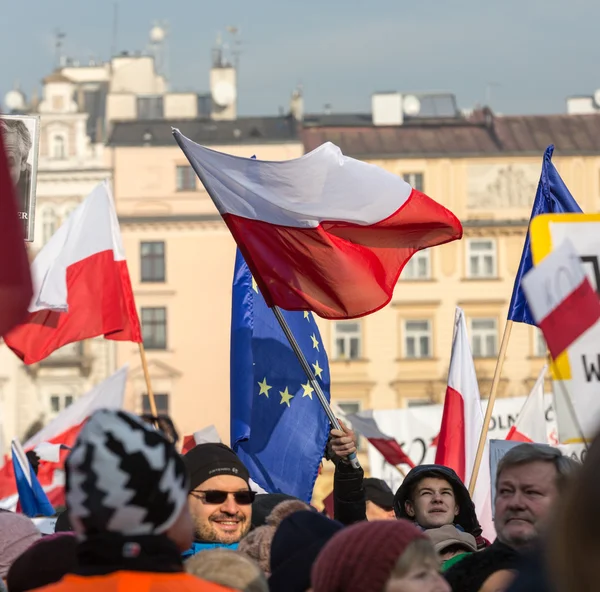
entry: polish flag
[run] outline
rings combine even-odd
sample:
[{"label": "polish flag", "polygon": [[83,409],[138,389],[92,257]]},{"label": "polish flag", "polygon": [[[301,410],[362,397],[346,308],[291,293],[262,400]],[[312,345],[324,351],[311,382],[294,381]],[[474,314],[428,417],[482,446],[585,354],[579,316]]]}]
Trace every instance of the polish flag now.
[{"label": "polish flag", "polygon": [[300,158],[282,162],[271,162],[228,155],[197,145],[174,129],[175,138],[201,180],[236,241],[268,305],[290,310],[312,310],[321,317],[334,319],[359,317],[376,311],[389,303],[401,271],[415,252],[462,238],[461,223],[450,211],[409,185],[398,176],[373,165],[344,156],[336,145],[327,143]]},{"label": "polish flag", "polygon": [[586,274],[577,252],[570,239],[565,239],[562,244],[523,277],[523,285],[529,306],[537,325],[543,334],[552,357],[554,360],[595,324],[600,318],[600,298],[592,286]]},{"label": "polish flag", "polygon": [[52,237],[35,258],[31,268],[34,286],[34,296],[29,306],[29,314],[25,322],[18,326],[5,337],[6,344],[27,364],[39,362],[64,345],[101,335],[110,340],[141,342],[141,332],[113,200],[108,183],[104,182],[96,187]]},{"label": "polish flag", "polygon": [[413,468],[415,466],[411,459],[403,450],[401,446],[394,438],[383,433],[379,428],[373,415],[373,411],[366,411],[359,414],[351,414],[347,415],[347,420],[351,423],[354,430],[367,439],[372,446],[383,456],[386,462],[394,466],[405,464]]},{"label": "polish flag", "polygon": [[18,217],[17,203],[14,186],[10,174],[2,137],[0,137],[0,336],[4,336],[8,331],[23,321],[27,315],[27,306],[32,296],[32,284],[27,251],[25,246],[22,222]]},{"label": "polish flag", "polygon": [[182,450],[182,455],[184,455],[196,446],[205,443],[221,443],[221,439],[214,425],[211,425],[196,432],[192,435],[184,436]]},{"label": "polish flag", "polygon": [[[484,419],[476,374],[470,347],[465,318],[463,310],[457,307],[455,316],[454,333],[447,387],[440,431],[438,438],[435,463],[452,468],[467,486],[470,482]],[[485,537],[489,540],[495,539],[491,507],[491,488],[488,444],[486,443],[473,497],[478,517]]]},{"label": "polish flag", "polygon": [[526,400],[517,418],[516,423],[511,427],[505,439],[508,440],[531,443],[548,443],[545,414],[544,395],[544,383],[547,367],[544,366],[532,390]]},{"label": "polish flag", "polygon": [[[88,417],[98,409],[122,409],[128,370],[126,365],[67,407],[46,426],[26,442],[23,447],[26,450],[50,451],[51,445],[61,445],[65,447],[72,448],[83,425]],[[4,465],[0,470],[0,499],[8,498],[17,493],[15,482],[15,473],[13,463],[7,459]],[[51,486],[56,484],[55,475],[60,469],[64,458],[60,458],[60,462],[40,462],[38,470],[38,480],[45,490]],[[59,495],[56,491],[53,496]]]}]

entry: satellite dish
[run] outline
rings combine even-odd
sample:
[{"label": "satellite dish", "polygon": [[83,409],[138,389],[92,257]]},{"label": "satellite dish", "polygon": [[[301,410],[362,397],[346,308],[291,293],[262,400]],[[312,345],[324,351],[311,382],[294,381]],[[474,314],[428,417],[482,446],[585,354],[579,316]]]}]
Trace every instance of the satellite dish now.
[{"label": "satellite dish", "polygon": [[5,105],[9,111],[13,111],[22,110],[25,108],[25,96],[21,91],[17,90],[10,90],[6,95],[4,101]]},{"label": "satellite dish", "polygon": [[212,97],[214,101],[218,106],[222,107],[226,107],[230,105],[235,101],[236,97],[236,90],[233,84],[229,82],[223,81],[219,81],[215,86],[212,91]]},{"label": "satellite dish", "polygon": [[166,36],[166,32],[164,28],[156,24],[150,31],[150,39],[152,43],[158,44],[164,41]]},{"label": "satellite dish", "polygon": [[406,95],[403,100],[403,109],[405,114],[410,116],[414,116],[420,113],[421,105],[420,100],[416,96],[412,95]]},{"label": "satellite dish", "polygon": [[600,90],[596,90],[594,94],[594,101],[596,105],[596,106],[600,108]]}]

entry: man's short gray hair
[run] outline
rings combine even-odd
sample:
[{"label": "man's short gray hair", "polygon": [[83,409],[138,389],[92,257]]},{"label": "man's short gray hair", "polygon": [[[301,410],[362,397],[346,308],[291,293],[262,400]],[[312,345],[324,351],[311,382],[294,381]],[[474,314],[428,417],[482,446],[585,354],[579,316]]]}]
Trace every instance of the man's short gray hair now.
[{"label": "man's short gray hair", "polygon": [[514,447],[505,454],[499,462],[497,467],[496,482],[498,484],[502,471],[509,467],[519,466],[536,462],[545,462],[554,464],[557,474],[557,486],[560,490],[569,476],[575,471],[579,464],[567,456],[563,455],[559,449],[544,444],[530,443],[524,443]]},{"label": "man's short gray hair", "polygon": [[30,133],[25,123],[19,119],[10,119],[0,118],[0,130],[4,133],[11,132],[16,133],[19,141],[19,145],[23,161],[27,159],[30,150],[32,146],[32,141]]}]

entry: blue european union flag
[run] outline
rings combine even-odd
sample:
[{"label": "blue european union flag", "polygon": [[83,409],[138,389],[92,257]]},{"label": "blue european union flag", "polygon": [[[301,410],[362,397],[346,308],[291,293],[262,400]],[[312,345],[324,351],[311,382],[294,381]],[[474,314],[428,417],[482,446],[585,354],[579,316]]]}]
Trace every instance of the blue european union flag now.
[{"label": "blue european union flag", "polygon": [[[530,224],[532,219],[540,214],[557,213],[581,213],[581,209],[571,194],[551,161],[555,146],[551,145],[545,150],[540,179],[535,198],[530,219]],[[529,308],[521,283],[523,277],[533,266],[530,242],[530,235],[528,230],[526,237],[523,252],[513,288],[513,292],[509,308],[508,320],[534,325],[536,324]]]},{"label": "blue european union flag", "polygon": [[[231,435],[232,447],[249,470],[253,480],[269,493],[282,492],[310,502],[320,463],[324,453],[330,427],[328,419],[273,313],[267,306],[239,250],[235,265],[232,308],[230,390],[231,402]],[[318,328],[311,313],[282,311],[285,318],[329,401],[330,378],[328,360]]]}]

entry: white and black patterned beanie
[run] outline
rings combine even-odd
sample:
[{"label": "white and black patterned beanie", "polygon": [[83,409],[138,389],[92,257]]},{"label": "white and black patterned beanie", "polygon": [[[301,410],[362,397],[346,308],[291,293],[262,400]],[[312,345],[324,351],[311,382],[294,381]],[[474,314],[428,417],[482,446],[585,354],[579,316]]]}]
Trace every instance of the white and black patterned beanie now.
[{"label": "white and black patterned beanie", "polygon": [[81,540],[93,535],[109,532],[130,536],[161,534],[168,530],[176,520],[187,501],[188,479],[183,460],[174,447],[163,435],[131,414],[122,411],[100,410],[94,413],[82,429],[75,445],[66,462],[66,500],[70,521],[76,534]]}]

